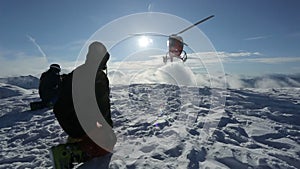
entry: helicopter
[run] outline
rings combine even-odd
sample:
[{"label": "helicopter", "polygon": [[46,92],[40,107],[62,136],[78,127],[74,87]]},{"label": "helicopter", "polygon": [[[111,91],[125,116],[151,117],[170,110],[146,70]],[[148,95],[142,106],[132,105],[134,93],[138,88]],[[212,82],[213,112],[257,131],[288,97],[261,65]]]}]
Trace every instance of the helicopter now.
[{"label": "helicopter", "polygon": [[206,21],[211,18],[215,16],[213,15],[210,16],[199,21],[190,26],[175,34],[168,36],[168,41],[167,43],[168,47],[168,51],[164,57],[163,55],[163,62],[166,63],[167,63],[168,59],[172,62],[174,57],[180,59],[184,62],[187,60],[187,55],[183,48],[185,47],[183,46],[188,46],[185,42],[184,44],[183,38],[178,34],[181,34],[195,26]]},{"label": "helicopter", "polygon": [[206,21],[214,17],[214,15],[212,15],[210,16],[205,18],[195,23],[179,32],[175,34],[169,35],[160,34],[152,33],[144,33],[132,34],[130,35],[137,36],[142,36],[146,35],[155,36],[161,36],[168,37],[167,45],[168,47],[168,51],[164,57],[163,55],[163,62],[166,64],[169,59],[172,63],[174,59],[172,58],[176,58],[182,60],[184,63],[187,59],[187,54],[183,48],[185,47],[183,46],[188,46],[183,40],[183,38],[178,34],[181,34],[192,28],[197,25]]},{"label": "helicopter", "polygon": [[163,62],[166,63],[167,63],[168,57],[169,56],[170,61],[173,62],[173,57],[181,59],[184,63],[187,59],[187,55],[185,51],[183,49],[185,44],[186,46],[188,45],[183,42],[183,38],[174,34],[175,35],[170,35],[167,42],[168,49],[169,47],[168,51],[164,57],[163,55]]}]

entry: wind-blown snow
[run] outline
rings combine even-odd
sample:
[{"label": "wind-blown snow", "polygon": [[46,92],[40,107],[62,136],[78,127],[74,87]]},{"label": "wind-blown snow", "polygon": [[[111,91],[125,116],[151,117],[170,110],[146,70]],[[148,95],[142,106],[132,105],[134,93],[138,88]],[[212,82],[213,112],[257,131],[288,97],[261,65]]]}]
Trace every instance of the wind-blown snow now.
[{"label": "wind-blown snow", "polygon": [[192,72],[188,67],[184,66],[180,63],[171,63],[173,64],[168,64],[158,69],[147,69],[144,71],[136,73],[138,74],[132,78],[130,82],[131,84],[142,83],[163,83],[179,85],[196,86],[196,80]]},{"label": "wind-blown snow", "polygon": [[[101,158],[97,158],[80,166],[79,168],[113,168],[191,168],[264,168],[295,169],[300,168],[300,92],[300,88],[240,89],[229,89],[225,91],[204,87],[196,87],[180,86],[169,84],[133,84],[129,85],[113,85],[111,90],[112,115],[118,140],[113,154]],[[1,97],[0,122],[0,168],[52,168],[48,150],[52,146],[64,142],[67,137],[55,119],[52,110],[46,109],[35,111],[29,111],[29,103],[38,99],[37,89],[22,89],[15,86],[1,83],[1,93],[11,93]],[[221,105],[212,107],[215,93],[222,93],[226,98],[225,110]],[[206,134],[208,130],[214,132],[209,132],[209,138]]]},{"label": "wind-blown snow", "polygon": [[[238,75],[233,75],[221,73],[215,73],[211,74],[207,73],[196,73],[192,70],[193,68],[181,62],[177,62],[169,63],[165,65],[161,65],[158,67],[152,66],[156,64],[149,66],[151,62],[147,61],[143,62],[142,61],[138,62],[128,62],[122,63],[118,69],[114,69],[109,71],[109,77],[111,84],[116,85],[127,85],[139,83],[162,83],[178,85],[193,86],[203,87],[204,86],[214,88],[263,88],[261,89],[274,88],[300,87],[300,74],[291,75],[277,74],[269,75],[265,75],[250,77],[252,76],[247,77]],[[134,65],[132,69],[126,69],[132,65]],[[159,61],[154,60],[153,62],[158,62]],[[114,65],[115,68],[119,66]]]}]

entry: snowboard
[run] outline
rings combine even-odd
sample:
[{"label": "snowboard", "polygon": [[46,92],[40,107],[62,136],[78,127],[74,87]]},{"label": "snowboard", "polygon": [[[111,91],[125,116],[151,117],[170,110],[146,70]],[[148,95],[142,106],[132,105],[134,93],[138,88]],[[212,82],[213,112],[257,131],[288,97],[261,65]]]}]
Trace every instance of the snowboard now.
[{"label": "snowboard", "polygon": [[80,164],[81,163],[88,161],[88,157],[86,153],[81,150],[78,144],[79,143],[67,143],[63,144],[60,144],[56,146],[51,147],[50,152],[50,157],[52,161],[53,167],[55,169],[71,169]]},{"label": "snowboard", "polygon": [[110,153],[105,150],[96,146],[96,144],[86,136],[83,137],[78,139],[70,137],[69,136],[66,142],[66,143],[61,144],[54,146],[50,148],[50,155],[54,169],[71,169],[79,165],[80,164],[87,162],[97,157],[103,156]]}]

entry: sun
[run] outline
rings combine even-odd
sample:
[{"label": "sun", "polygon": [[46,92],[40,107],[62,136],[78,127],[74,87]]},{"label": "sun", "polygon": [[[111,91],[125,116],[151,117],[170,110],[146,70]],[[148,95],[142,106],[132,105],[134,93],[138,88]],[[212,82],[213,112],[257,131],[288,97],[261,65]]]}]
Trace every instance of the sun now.
[{"label": "sun", "polygon": [[140,47],[147,47],[148,46],[153,42],[152,39],[148,38],[150,37],[143,36],[139,38],[138,43]]}]

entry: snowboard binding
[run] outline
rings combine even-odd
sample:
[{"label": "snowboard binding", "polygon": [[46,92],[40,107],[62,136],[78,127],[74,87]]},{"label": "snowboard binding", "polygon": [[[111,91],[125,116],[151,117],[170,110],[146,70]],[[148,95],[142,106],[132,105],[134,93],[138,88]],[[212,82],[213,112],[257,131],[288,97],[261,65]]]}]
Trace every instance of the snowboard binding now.
[{"label": "snowboard binding", "polygon": [[57,146],[52,147],[50,150],[50,155],[55,169],[71,169],[75,166],[83,162],[86,162],[88,159],[88,155],[80,149],[79,145],[76,143],[69,143],[65,144],[61,144]]}]

